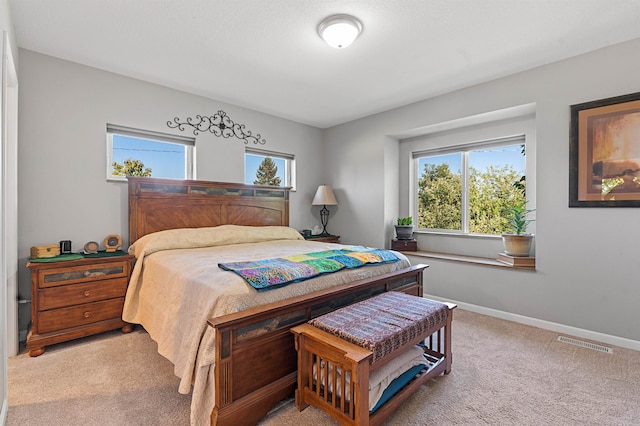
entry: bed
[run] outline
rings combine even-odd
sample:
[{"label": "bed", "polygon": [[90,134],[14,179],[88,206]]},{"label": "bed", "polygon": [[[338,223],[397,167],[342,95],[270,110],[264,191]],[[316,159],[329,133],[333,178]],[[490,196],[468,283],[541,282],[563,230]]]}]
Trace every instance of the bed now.
[{"label": "bed", "polygon": [[294,394],[297,376],[296,350],[290,328],[338,308],[386,291],[397,291],[422,296],[422,277],[426,265],[411,266],[404,255],[396,253],[401,261],[346,270],[268,291],[255,291],[238,275],[218,268],[217,263],[263,259],[349,247],[330,243],[306,241],[289,226],[289,189],[216,182],[129,177],[129,232],[130,250],[137,258],[127,294],[123,316],[125,321],[142,325],[158,345],[158,352],[174,363],[174,372],[180,379],[179,393],[192,393],[191,424],[237,425],[257,423],[276,403]]}]

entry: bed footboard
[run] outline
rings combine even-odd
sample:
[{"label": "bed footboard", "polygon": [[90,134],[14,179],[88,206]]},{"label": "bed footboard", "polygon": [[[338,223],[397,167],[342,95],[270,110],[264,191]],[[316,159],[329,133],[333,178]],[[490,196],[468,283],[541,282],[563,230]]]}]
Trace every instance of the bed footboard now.
[{"label": "bed footboard", "polygon": [[297,384],[297,354],[290,328],[336,309],[371,297],[387,291],[398,291],[418,296],[423,295],[423,272],[429,265],[416,265],[401,270],[370,278],[356,281],[306,295],[228,315],[209,319],[208,324],[216,330],[215,391],[215,403],[211,418],[211,425],[255,424],[264,417],[274,405],[283,399],[294,394]]}]

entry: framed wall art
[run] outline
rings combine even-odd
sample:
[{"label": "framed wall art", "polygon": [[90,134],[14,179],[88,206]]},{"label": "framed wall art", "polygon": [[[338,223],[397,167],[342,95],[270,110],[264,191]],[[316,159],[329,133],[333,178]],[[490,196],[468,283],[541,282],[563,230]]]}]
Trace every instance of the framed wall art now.
[{"label": "framed wall art", "polygon": [[571,106],[569,191],[569,207],[640,207],[640,92],[626,95],[578,104]]}]

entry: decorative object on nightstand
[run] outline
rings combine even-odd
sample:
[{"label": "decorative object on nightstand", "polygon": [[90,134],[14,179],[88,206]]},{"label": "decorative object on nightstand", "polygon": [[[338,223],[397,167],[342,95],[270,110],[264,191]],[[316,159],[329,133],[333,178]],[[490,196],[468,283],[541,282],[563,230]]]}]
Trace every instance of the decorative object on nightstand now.
[{"label": "decorative object on nightstand", "polygon": [[300,234],[305,238],[310,237],[312,235],[312,231],[309,229],[304,229],[300,231]]},{"label": "decorative object on nightstand", "polygon": [[107,252],[114,252],[119,249],[122,245],[122,239],[119,235],[115,234],[111,234],[104,238],[104,245]]},{"label": "decorative object on nightstand", "polygon": [[60,250],[60,254],[68,254],[72,253],[72,244],[70,240],[61,240],[59,243]]},{"label": "decorative object on nightstand", "polygon": [[93,241],[88,241],[84,246],[83,250],[84,254],[93,254],[98,252],[99,245],[97,242]]},{"label": "decorative object on nightstand", "polygon": [[312,205],[321,205],[323,206],[320,212],[323,229],[321,236],[330,236],[326,229],[328,222],[329,215],[330,213],[326,206],[329,205],[338,205],[337,201],[331,187],[324,185],[320,185],[317,190],[312,202]]},{"label": "decorative object on nightstand", "polygon": [[60,246],[56,244],[52,244],[48,245],[34,246],[30,248],[30,258],[48,258],[58,256],[60,253]]},{"label": "decorative object on nightstand", "polygon": [[119,328],[124,332],[132,332],[132,325],[121,320],[125,296],[130,275],[133,256],[119,252],[113,255],[52,262],[48,261],[39,262],[33,259],[26,266],[31,269],[32,309],[31,328],[27,337],[27,348],[31,358],[44,353],[46,346]]}]

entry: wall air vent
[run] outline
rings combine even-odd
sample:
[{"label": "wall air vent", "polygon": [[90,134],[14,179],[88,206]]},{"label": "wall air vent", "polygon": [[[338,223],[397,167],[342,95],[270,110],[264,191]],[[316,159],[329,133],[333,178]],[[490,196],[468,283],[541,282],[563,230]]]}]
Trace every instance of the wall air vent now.
[{"label": "wall air vent", "polygon": [[574,345],[579,346],[590,349],[611,354],[613,353],[612,349],[608,347],[583,341],[568,337],[562,336],[558,336],[557,340],[564,343],[568,343]]}]

